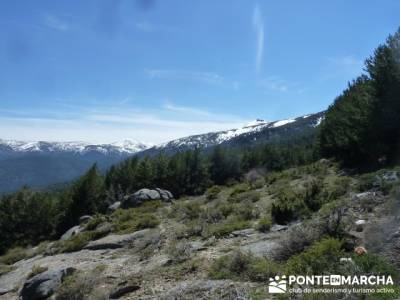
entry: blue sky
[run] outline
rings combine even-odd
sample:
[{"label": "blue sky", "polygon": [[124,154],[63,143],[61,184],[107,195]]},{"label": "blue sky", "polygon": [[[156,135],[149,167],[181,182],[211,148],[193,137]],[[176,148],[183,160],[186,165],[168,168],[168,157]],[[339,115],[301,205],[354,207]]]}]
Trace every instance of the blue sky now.
[{"label": "blue sky", "polygon": [[274,120],[288,118],[324,110],[345,87],[350,80],[362,72],[363,60],[370,55],[375,47],[399,27],[400,0],[338,0],[332,1],[306,0],[300,1],[188,0],[137,0],[33,1],[0,1],[0,137],[5,139],[110,142],[127,138],[157,143],[192,134],[238,127],[255,118]]}]

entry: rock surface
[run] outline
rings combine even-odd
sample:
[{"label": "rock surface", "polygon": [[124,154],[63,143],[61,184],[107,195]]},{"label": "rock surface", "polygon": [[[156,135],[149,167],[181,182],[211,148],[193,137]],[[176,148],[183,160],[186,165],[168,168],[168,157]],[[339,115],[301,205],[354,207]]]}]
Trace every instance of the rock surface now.
[{"label": "rock surface", "polygon": [[125,295],[133,292],[141,288],[140,287],[139,285],[125,285],[127,286],[120,287],[110,293],[109,298],[112,299],[118,299]]},{"label": "rock surface", "polygon": [[110,213],[112,213],[121,207],[121,203],[122,202],[118,201],[112,204],[107,208],[107,212]]},{"label": "rock surface", "polygon": [[174,198],[171,192],[158,188],[155,189],[142,189],[138,191],[131,195],[126,196],[121,204],[121,207],[124,208],[136,207],[147,201],[153,200],[157,200],[170,201]]},{"label": "rock surface", "polygon": [[83,215],[85,216],[81,216],[79,219],[79,224],[83,224],[86,223],[92,219],[93,217],[89,215]]},{"label": "rock surface", "polygon": [[85,249],[90,250],[113,249],[123,248],[123,247],[127,246],[132,243],[137,239],[144,237],[149,231],[149,229],[143,229],[145,230],[138,231],[130,234],[118,235],[109,235],[101,239],[89,242],[84,248]]},{"label": "rock surface", "polygon": [[67,240],[71,238],[73,236],[83,231],[85,229],[79,225],[78,225],[71,228],[66,232],[62,235],[60,239],[63,240]]},{"label": "rock surface", "polygon": [[52,295],[57,288],[62,282],[65,276],[72,274],[74,270],[73,268],[62,268],[64,269],[51,270],[41,273],[26,281],[20,293],[21,300],[30,300],[45,299]]}]

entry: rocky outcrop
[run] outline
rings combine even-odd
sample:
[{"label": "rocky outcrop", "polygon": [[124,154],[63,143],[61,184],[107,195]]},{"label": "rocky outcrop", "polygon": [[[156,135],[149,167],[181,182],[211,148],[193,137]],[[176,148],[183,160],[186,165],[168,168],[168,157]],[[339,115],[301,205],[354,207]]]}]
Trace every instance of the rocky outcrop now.
[{"label": "rocky outcrop", "polygon": [[121,207],[121,203],[122,202],[118,201],[114,203],[109,206],[108,205],[107,211],[108,213],[112,213]]},{"label": "rocky outcrop", "polygon": [[71,228],[66,232],[62,235],[60,239],[63,240],[67,240],[71,238],[73,236],[83,231],[85,229],[79,225],[78,225]]},{"label": "rocky outcrop", "polygon": [[83,215],[85,216],[81,216],[79,219],[79,224],[84,224],[88,222],[93,219],[93,217],[89,215]]},{"label": "rocky outcrop", "polygon": [[155,200],[170,201],[174,198],[171,192],[167,190],[159,189],[161,188],[151,189],[146,189],[146,188],[138,191],[131,195],[126,196],[122,202],[120,207],[125,208],[136,207],[147,201]]},{"label": "rocky outcrop", "polygon": [[74,269],[69,267],[61,269],[54,270],[50,270],[35,276],[32,278],[26,281],[20,293],[20,300],[31,300],[46,299],[51,296],[54,292],[61,284],[65,276],[72,274]]},{"label": "rocky outcrop", "polygon": [[91,250],[114,249],[122,248],[129,245],[130,244],[137,239],[142,238],[149,232],[149,229],[145,229],[130,234],[118,235],[110,235],[105,237],[98,240],[92,241],[87,244],[84,248],[85,249]]},{"label": "rocky outcrop", "polygon": [[110,299],[118,299],[125,295],[133,292],[141,288],[139,287],[141,286],[134,284],[130,284],[132,285],[127,285],[121,286],[112,291],[109,296]]}]

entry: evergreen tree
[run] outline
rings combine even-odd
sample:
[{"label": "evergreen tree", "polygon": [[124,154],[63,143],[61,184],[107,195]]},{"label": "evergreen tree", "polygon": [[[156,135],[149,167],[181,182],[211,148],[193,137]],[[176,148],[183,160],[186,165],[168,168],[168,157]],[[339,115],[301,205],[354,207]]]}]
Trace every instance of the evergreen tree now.
[{"label": "evergreen tree", "polygon": [[391,162],[395,162],[398,158],[400,137],[400,28],[395,34],[388,37],[385,44],[381,45],[375,50],[374,55],[367,59],[366,64],[366,68],[372,80],[375,92],[375,96],[377,100],[374,106],[373,123],[373,131],[369,132],[374,136],[375,140],[374,144],[381,146],[375,150],[377,156],[386,156]]},{"label": "evergreen tree", "polygon": [[353,165],[373,161],[370,150],[371,146],[370,137],[372,127],[371,118],[373,113],[374,91],[370,78],[362,76],[350,84],[347,90],[342,93],[329,108],[326,113],[325,118],[321,125],[318,140],[318,144],[322,156],[329,157],[335,156],[346,164]]},{"label": "evergreen tree", "polygon": [[73,184],[69,192],[71,201],[59,228],[59,234],[77,224],[80,217],[84,215],[91,215],[96,213],[105,211],[107,204],[107,198],[104,180],[97,168],[96,163],[88,170],[89,171]]}]

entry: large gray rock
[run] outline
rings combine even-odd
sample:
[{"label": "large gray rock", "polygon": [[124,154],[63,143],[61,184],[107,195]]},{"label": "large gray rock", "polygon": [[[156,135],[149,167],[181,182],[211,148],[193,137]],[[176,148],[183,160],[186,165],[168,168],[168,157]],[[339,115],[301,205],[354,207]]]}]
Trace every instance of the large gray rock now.
[{"label": "large gray rock", "polygon": [[121,207],[121,203],[122,202],[118,201],[114,203],[109,206],[108,205],[107,211],[108,213],[112,213]]},{"label": "large gray rock", "polygon": [[78,225],[71,228],[66,232],[62,235],[60,239],[63,240],[67,240],[71,238],[73,236],[83,231],[85,229],[79,225]]},{"label": "large gray rock", "polygon": [[159,188],[153,189],[146,189],[146,188],[138,191],[131,195],[126,196],[121,204],[122,209],[123,208],[127,208],[134,207],[138,206],[147,201],[156,200],[170,201],[174,198],[171,192]]},{"label": "large gray rock", "polygon": [[65,276],[72,274],[75,269],[68,267],[70,268],[66,268],[54,270],[50,270],[35,276],[32,278],[26,281],[20,293],[20,300],[30,300],[45,299],[51,296],[54,292],[61,284]]},{"label": "large gray rock", "polygon": [[110,235],[105,237],[98,240],[92,241],[87,244],[84,248],[85,249],[92,250],[115,249],[122,248],[131,244],[137,239],[142,238],[149,232],[149,229],[144,229],[130,234],[118,235]]},{"label": "large gray rock", "polygon": [[88,222],[93,219],[93,217],[89,215],[83,215],[85,216],[81,216],[79,219],[79,224],[84,224]]}]

